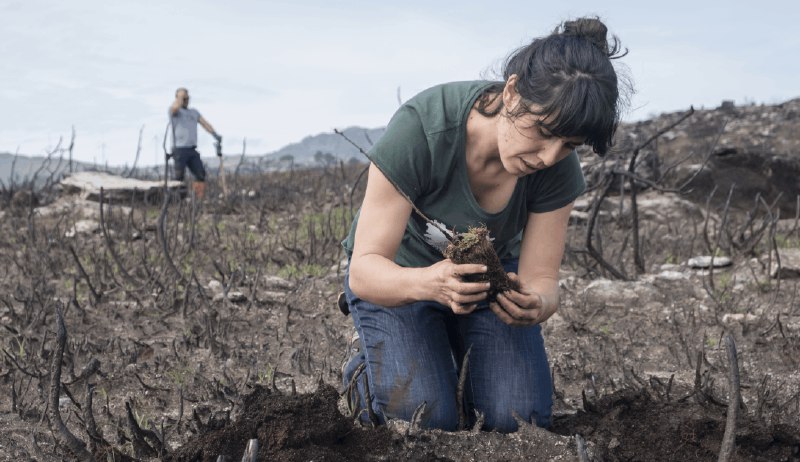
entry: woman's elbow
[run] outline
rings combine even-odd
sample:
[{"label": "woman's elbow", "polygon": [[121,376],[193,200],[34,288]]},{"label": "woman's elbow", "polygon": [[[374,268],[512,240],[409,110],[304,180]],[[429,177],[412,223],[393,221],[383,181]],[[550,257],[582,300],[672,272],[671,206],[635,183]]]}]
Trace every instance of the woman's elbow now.
[{"label": "woman's elbow", "polygon": [[365,284],[365,278],[362,277],[363,269],[360,264],[359,259],[353,258],[350,263],[348,270],[348,284],[351,292],[359,298],[364,298]]}]

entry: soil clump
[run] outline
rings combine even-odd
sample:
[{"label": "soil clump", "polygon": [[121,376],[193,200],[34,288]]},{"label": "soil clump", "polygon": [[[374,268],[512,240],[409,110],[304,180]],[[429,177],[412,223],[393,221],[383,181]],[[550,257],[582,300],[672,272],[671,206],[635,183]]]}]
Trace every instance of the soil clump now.
[{"label": "soil clump", "polygon": [[445,250],[444,256],[459,264],[485,264],[488,269],[486,273],[466,275],[462,278],[468,282],[479,282],[488,281],[491,285],[489,292],[488,301],[494,301],[499,293],[509,290],[519,290],[519,284],[508,277],[489,238],[489,230],[484,226],[470,227],[467,232],[458,234]]}]

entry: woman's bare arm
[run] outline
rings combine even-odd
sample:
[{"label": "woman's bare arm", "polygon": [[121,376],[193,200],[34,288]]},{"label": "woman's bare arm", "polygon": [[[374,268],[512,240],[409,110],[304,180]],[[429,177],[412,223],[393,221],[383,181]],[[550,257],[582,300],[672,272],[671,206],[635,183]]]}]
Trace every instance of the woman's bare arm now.
[{"label": "woman's bare arm", "polygon": [[511,291],[498,297],[498,304],[493,304],[492,308],[504,322],[509,324],[526,325],[541,323],[546,320],[556,312],[559,304],[559,292],[558,277],[565,244],[568,221],[573,204],[571,203],[552,212],[529,214],[522,242],[519,265],[519,273],[515,276],[521,284],[520,292]]},{"label": "woman's bare arm", "polygon": [[487,283],[465,283],[460,280],[460,275],[486,271],[479,265],[457,265],[448,260],[423,268],[405,268],[396,264],[394,260],[412,210],[411,206],[374,164],[370,166],[365,197],[361,208],[349,270],[349,282],[351,290],[362,299],[384,306],[398,306],[421,300],[433,300],[451,307],[455,313],[471,312],[476,302],[486,297]]}]

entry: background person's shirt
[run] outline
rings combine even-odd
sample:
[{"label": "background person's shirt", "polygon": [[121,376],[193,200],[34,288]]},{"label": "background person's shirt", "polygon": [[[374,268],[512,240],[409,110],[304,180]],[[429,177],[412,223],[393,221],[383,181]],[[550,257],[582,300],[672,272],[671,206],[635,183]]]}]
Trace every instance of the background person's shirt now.
[{"label": "background person's shirt", "polygon": [[197,147],[197,127],[199,119],[201,116],[197,110],[192,108],[179,108],[176,113],[171,115],[171,120],[173,128],[174,146],[178,148],[187,147]]},{"label": "background person's shirt", "polygon": [[[443,228],[465,232],[469,226],[487,225],[500,259],[518,258],[523,231],[530,213],[540,213],[556,210],[574,201],[586,188],[577,153],[573,152],[555,165],[520,178],[506,207],[498,213],[490,213],[481,208],[471,191],[466,165],[466,120],[478,96],[496,81],[451,82],[424,91],[407,102],[395,113],[383,135],[370,150],[369,157],[391,181],[399,187],[427,217],[439,223]],[[447,241],[442,232],[427,223],[413,210],[395,257],[396,264],[406,267],[419,267],[428,266],[444,258],[439,250],[447,246]],[[343,245],[348,256],[352,255],[355,233],[358,223],[358,214]]]}]

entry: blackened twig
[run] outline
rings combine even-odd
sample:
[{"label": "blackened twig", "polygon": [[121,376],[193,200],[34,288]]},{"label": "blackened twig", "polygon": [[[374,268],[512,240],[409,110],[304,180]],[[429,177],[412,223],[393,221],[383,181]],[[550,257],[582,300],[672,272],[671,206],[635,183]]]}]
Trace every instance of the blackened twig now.
[{"label": "blackened twig", "polygon": [[96,450],[97,443],[104,442],[102,436],[98,433],[96,424],[93,413],[93,399],[94,385],[87,382],[84,408],[83,409],[83,418],[88,436],[89,436],[89,445],[92,452]]},{"label": "blackened twig", "polygon": [[138,282],[133,279],[122,262],[122,261],[119,255],[116,251],[112,240],[107,228],[104,207],[104,188],[100,187],[100,201],[99,205],[100,219],[100,225],[104,238],[104,240],[111,256],[123,276],[135,286]]},{"label": "blackened twig", "polygon": [[425,419],[425,415],[427,407],[427,402],[423,401],[415,410],[411,417],[410,424],[407,431],[407,435],[413,435],[417,433],[423,429],[422,425]]},{"label": "blackened twig", "polygon": [[594,203],[587,226],[586,241],[586,249],[589,254],[593,258],[605,269],[618,279],[623,280],[628,280],[628,277],[619,270],[609,263],[603,258],[602,253],[595,248],[592,240],[597,219],[599,215],[600,207],[603,201],[608,195],[613,186],[613,182],[609,176],[603,190]]},{"label": "blackened twig", "polygon": [[725,337],[726,346],[729,363],[729,399],[727,413],[726,425],[719,456],[718,462],[726,462],[730,460],[735,448],[736,431],[738,414],[740,403],[740,380],[737,355],[735,343],[732,334],[728,333]]},{"label": "blackened twig", "polygon": [[[629,178],[632,221],[633,229],[632,228],[633,244],[634,260],[636,267],[641,274],[645,271],[645,265],[643,257],[641,254],[640,243],[637,198],[637,183],[633,178]],[[634,149],[627,170],[630,175],[635,174],[636,161],[640,151],[668,131],[680,124],[694,113],[694,108],[690,107],[689,111],[672,124],[662,129],[657,132]]]},{"label": "blackened twig", "polygon": [[[139,457],[143,456],[152,457],[162,457],[166,452],[166,448],[155,432],[140,427],[135,418],[129,401],[125,402],[128,425],[131,432],[131,438],[135,454]],[[148,439],[153,445],[149,444]]]},{"label": "blackened twig", "polygon": [[173,260],[169,250],[166,227],[166,218],[171,194],[165,187],[163,204],[160,213],[158,217],[157,234],[158,239],[161,241],[163,253],[168,266],[178,277],[182,284],[186,284],[187,282],[184,276],[178,269]]},{"label": "blackened twig", "polygon": [[68,247],[72,255],[80,273],[86,282],[94,298],[95,302],[99,300],[102,294],[97,292],[92,284],[90,279],[81,262],[76,252],[71,244],[69,244]]},{"label": "blackened twig", "polygon": [[63,317],[61,304],[57,302],[56,307],[57,335],[56,346],[51,367],[51,378],[48,416],[53,427],[54,436],[64,444],[75,457],[82,461],[94,460],[94,457],[86,449],[85,443],[72,434],[63,421],[60,414],[59,406],[59,402],[61,387],[61,375],[62,361],[67,338],[67,332]]},{"label": "blackened twig", "polygon": [[363,374],[364,380],[365,404],[368,417],[373,426],[374,427],[378,425],[379,421],[376,415],[372,406],[372,398],[369,385],[369,381],[368,374]]},{"label": "blackened twig", "polygon": [[457,430],[466,430],[467,418],[465,410],[464,394],[469,365],[469,358],[472,346],[470,346],[464,356],[459,374],[459,378],[457,386],[456,401],[456,407],[458,411],[458,423]]}]

